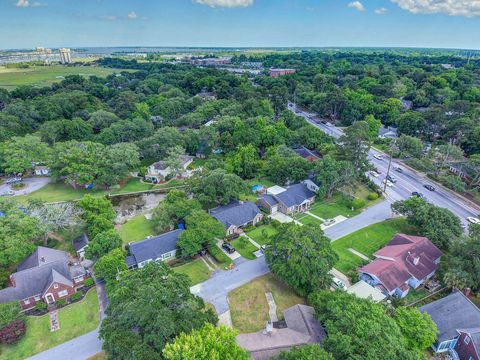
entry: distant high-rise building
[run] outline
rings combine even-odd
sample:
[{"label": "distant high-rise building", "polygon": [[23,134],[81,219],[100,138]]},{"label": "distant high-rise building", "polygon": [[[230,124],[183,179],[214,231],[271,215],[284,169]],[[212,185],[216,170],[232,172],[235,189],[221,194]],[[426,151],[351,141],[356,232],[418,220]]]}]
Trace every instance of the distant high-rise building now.
[{"label": "distant high-rise building", "polygon": [[68,64],[72,62],[71,57],[71,50],[66,48],[61,48],[59,49],[60,55],[60,60],[62,64]]}]

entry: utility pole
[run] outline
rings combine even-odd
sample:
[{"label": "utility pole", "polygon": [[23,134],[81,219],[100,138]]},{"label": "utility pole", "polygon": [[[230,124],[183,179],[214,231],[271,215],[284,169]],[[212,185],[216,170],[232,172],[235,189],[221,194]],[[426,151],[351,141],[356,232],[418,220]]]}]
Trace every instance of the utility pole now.
[{"label": "utility pole", "polygon": [[389,177],[392,161],[393,153],[393,147],[396,143],[396,139],[395,139],[391,147],[390,146],[389,162],[387,170],[387,173],[385,179],[383,192],[386,194],[387,180],[388,182],[387,178]]}]

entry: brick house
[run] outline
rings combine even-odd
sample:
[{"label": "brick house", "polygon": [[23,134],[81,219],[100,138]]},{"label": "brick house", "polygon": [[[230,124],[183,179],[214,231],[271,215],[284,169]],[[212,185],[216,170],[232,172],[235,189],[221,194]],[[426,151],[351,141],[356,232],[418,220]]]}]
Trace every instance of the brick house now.
[{"label": "brick house", "polygon": [[36,250],[17,267],[17,272],[11,274],[9,280],[10,286],[4,289],[0,290],[0,303],[5,303],[15,301],[19,301],[22,310],[27,310],[33,308],[37,303],[42,301],[48,304],[51,304],[61,299],[67,299],[73,295],[77,289],[83,287],[84,281],[89,278],[88,272],[80,265],[66,252],[39,246]]},{"label": "brick house", "polygon": [[210,214],[224,225],[227,235],[237,234],[242,232],[241,228],[250,225],[254,225],[263,219],[263,215],[257,205],[249,201],[232,201],[231,203],[209,210]]}]

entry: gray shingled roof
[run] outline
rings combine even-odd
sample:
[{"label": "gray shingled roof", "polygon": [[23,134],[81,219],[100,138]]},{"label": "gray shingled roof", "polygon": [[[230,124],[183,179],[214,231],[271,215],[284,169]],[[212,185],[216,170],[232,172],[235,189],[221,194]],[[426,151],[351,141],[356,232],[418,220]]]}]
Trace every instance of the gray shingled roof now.
[{"label": "gray shingled roof", "polygon": [[153,259],[154,260],[160,257],[164,254],[172,251],[177,248],[177,242],[182,231],[181,229],[177,229],[139,242],[132,243],[129,245],[129,249],[130,255],[134,257],[135,263],[132,262],[132,258],[129,257],[130,265],[137,264],[147,260]]},{"label": "gray shingled roof", "polygon": [[302,204],[306,200],[315,196],[315,193],[309,190],[305,185],[300,183],[301,184],[296,184],[289,187],[283,192],[274,196],[278,201],[283,203],[286,207],[290,207]]},{"label": "gray shingled roof", "polygon": [[448,296],[428,304],[419,308],[420,312],[427,312],[432,318],[437,325],[439,332],[437,338],[439,343],[454,338],[458,335],[457,330],[461,329],[478,327],[480,323],[480,309],[473,304],[462,292],[457,292]]},{"label": "gray shingled roof", "polygon": [[45,247],[39,246],[36,250],[17,267],[17,271],[21,271],[35,267],[42,266],[52,262],[60,261],[60,260],[64,261],[68,261],[68,255],[66,252]]},{"label": "gray shingled roof", "polygon": [[218,207],[210,210],[211,215],[223,224],[227,230],[232,224],[238,227],[250,222],[259,214],[261,214],[261,212],[257,205],[252,202],[248,201],[240,202],[234,201],[226,205]]},{"label": "gray shingled roof", "polygon": [[274,206],[278,204],[278,202],[273,195],[267,194],[263,194],[258,198],[263,200],[271,206]]},{"label": "gray shingled roof", "polygon": [[89,242],[88,237],[86,233],[83,233],[78,237],[74,239],[73,244],[74,247],[77,252],[87,246]]}]

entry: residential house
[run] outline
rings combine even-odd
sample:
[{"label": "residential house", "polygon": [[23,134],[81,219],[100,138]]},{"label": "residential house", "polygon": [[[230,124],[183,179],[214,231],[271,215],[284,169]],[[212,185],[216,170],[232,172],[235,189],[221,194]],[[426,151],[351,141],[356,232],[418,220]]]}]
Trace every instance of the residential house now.
[{"label": "residential house", "polygon": [[389,139],[387,138],[393,139],[398,137],[398,131],[396,127],[392,126],[385,127],[382,125],[379,130],[378,133],[378,137],[380,138]]},{"label": "residential house", "polygon": [[393,238],[385,247],[374,253],[375,260],[359,269],[360,279],[364,281],[378,289],[387,296],[395,296],[401,298],[405,297],[408,293],[410,288],[417,288],[424,283],[434,275],[439,266],[440,259],[443,254],[428,238],[424,237],[401,234],[397,234]]},{"label": "residential house", "polygon": [[313,307],[299,304],[284,310],[284,321],[274,322],[267,326],[267,330],[254,333],[241,334],[237,336],[237,343],[249,352],[253,360],[265,360],[273,358],[281,352],[289,350],[293,347],[317,343],[321,343],[326,336],[325,330],[315,318],[315,312]]},{"label": "residential house", "polygon": [[126,263],[129,269],[137,268],[141,268],[150,262],[155,261],[167,261],[175,258],[177,249],[177,244],[179,237],[183,230],[177,229],[157,236],[151,237],[139,242],[130,243],[128,247],[129,254],[126,258]]},{"label": "residential house", "polygon": [[279,186],[275,186],[268,188],[266,194],[259,197],[258,200],[258,204],[265,209],[271,214],[273,214],[279,211],[287,215],[299,212],[304,212],[308,210],[315,201],[315,193],[304,183],[298,183],[285,188]]},{"label": "residential house", "polygon": [[320,154],[318,152],[311,150],[310,150],[303,146],[300,147],[292,150],[296,153],[303,158],[309,161],[309,162],[313,162],[319,159],[320,158]]},{"label": "residential house", "polygon": [[449,352],[453,359],[468,360],[480,360],[480,309],[475,305],[461,292],[456,292],[443,298],[423,306],[419,308],[420,312],[424,312],[428,313],[436,324],[438,329],[438,333],[436,341],[432,347],[435,352],[440,353]]},{"label": "residential house", "polygon": [[296,73],[296,69],[279,69],[273,68],[269,70],[269,75],[272,77],[277,77]]},{"label": "residential house", "polygon": [[[147,168],[147,174],[145,175],[145,179],[149,180],[155,183],[157,183],[165,180],[168,176],[172,175],[173,171],[164,161],[159,161],[154,163]],[[186,177],[188,174],[187,169],[189,165],[193,162],[193,157],[186,155],[181,155],[179,159],[181,166],[183,170],[182,174],[179,176]]]},{"label": "residential house", "polygon": [[263,214],[255,203],[248,201],[233,201],[228,204],[209,210],[210,214],[224,225],[227,235],[231,235],[241,233],[243,227],[250,225],[254,225],[263,219]]},{"label": "residential house", "polygon": [[89,241],[88,236],[85,232],[78,237],[73,240],[73,246],[77,254],[77,256],[80,260],[84,260],[85,258],[85,253],[87,246],[88,248]]},{"label": "residential house", "polygon": [[50,171],[49,167],[45,166],[38,165],[34,167],[34,174],[37,176],[50,176]]},{"label": "residential house", "polygon": [[48,304],[51,304],[61,299],[67,299],[73,295],[77,289],[83,287],[84,282],[89,276],[88,272],[72,258],[66,252],[39,246],[36,250],[17,267],[17,272],[11,274],[9,280],[10,286],[4,289],[0,290],[0,303],[19,301],[22,310],[27,310],[36,306],[36,304],[42,301]]},{"label": "residential house", "polygon": [[217,99],[216,93],[214,92],[209,92],[205,90],[207,89],[203,89],[201,92],[196,95],[198,97],[202,99],[203,100],[208,101],[212,101]]},{"label": "residential house", "polygon": [[311,180],[310,179],[306,179],[301,182],[303,184],[311,191],[315,193],[317,193],[320,189],[320,187],[315,183]]}]

